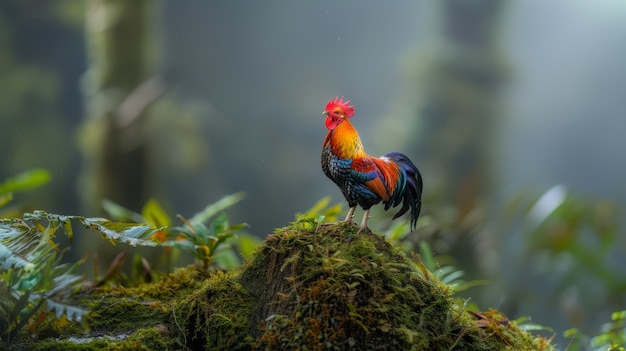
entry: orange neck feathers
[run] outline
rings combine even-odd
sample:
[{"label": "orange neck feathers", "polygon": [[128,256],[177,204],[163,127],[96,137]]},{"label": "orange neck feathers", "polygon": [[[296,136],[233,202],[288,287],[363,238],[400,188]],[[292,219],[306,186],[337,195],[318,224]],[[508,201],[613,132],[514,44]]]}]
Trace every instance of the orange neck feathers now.
[{"label": "orange neck feathers", "polygon": [[339,157],[343,159],[354,159],[367,156],[365,152],[358,133],[352,124],[347,119],[344,119],[332,130],[327,133],[323,146],[330,145],[332,152]]}]

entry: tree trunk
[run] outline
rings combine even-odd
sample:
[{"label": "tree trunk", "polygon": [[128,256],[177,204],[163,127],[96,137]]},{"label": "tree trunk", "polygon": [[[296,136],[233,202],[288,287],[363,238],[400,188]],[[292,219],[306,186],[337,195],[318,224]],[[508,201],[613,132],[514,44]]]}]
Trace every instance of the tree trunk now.
[{"label": "tree trunk", "polygon": [[497,26],[503,3],[497,0],[463,1],[446,0],[442,4],[443,14],[441,50],[419,83],[422,89],[424,103],[419,114],[423,124],[420,128],[417,147],[423,158],[432,160],[422,168],[432,170],[432,185],[436,187],[437,195],[445,202],[454,204],[463,218],[479,205],[489,191],[489,184],[493,184],[490,162],[494,139],[492,133],[497,114],[497,92],[503,81],[503,63],[497,49]]},{"label": "tree trunk", "polygon": [[[86,9],[86,34],[89,62],[89,67],[84,84],[86,118],[80,132],[84,161],[80,191],[86,208],[99,210],[101,201],[106,198],[134,210],[139,210],[149,197],[150,182],[149,145],[145,136],[145,117],[144,110],[150,100],[146,101],[146,88],[142,86],[148,74],[148,23],[149,7],[155,3],[145,0],[89,0]],[[160,94],[158,86],[156,96]]]}]

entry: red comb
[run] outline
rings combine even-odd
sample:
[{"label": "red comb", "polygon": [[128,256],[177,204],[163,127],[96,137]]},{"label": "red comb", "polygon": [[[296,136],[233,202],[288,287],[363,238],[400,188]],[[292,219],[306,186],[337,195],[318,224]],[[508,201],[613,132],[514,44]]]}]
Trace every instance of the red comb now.
[{"label": "red comb", "polygon": [[349,105],[350,101],[351,100],[344,101],[344,97],[342,96],[343,97],[336,96],[336,97],[330,100],[327,104],[325,108],[326,111],[332,111],[338,108],[340,108],[343,112],[346,117],[352,117],[354,114],[355,107],[351,105]]}]

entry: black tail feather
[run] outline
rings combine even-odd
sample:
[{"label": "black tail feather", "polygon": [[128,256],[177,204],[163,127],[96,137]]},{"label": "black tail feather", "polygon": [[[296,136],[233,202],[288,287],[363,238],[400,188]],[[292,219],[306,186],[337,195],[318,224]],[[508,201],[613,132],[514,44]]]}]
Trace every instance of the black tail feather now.
[{"label": "black tail feather", "polygon": [[421,210],[421,199],[423,184],[422,178],[420,172],[410,159],[404,154],[397,152],[390,152],[383,156],[396,162],[404,171],[406,175],[406,185],[401,194],[393,200],[385,204],[385,210],[392,206],[394,207],[402,203],[402,206],[398,212],[394,215],[393,220],[403,215],[410,209],[410,227],[412,232],[416,227],[417,220]]}]

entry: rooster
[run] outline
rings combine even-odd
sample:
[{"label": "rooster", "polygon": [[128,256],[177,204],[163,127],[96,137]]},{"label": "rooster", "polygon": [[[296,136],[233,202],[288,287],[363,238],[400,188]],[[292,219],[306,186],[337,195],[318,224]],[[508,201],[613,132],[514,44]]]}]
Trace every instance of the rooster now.
[{"label": "rooster", "polygon": [[355,108],[350,105],[350,100],[344,101],[343,97],[335,97],[328,102],[323,113],[326,117],[326,127],[328,131],[323,143],[321,159],[322,168],[326,176],[332,180],[341,190],[350,207],[344,222],[352,222],[357,204],[365,210],[358,232],[368,229],[367,222],[369,215],[370,208],[382,201],[385,210],[402,204],[401,208],[392,218],[395,219],[404,214],[410,209],[410,229],[414,231],[421,207],[422,180],[420,172],[410,159],[400,152],[390,152],[379,158],[370,156],[365,152],[358,133],[348,118],[353,117]]}]

